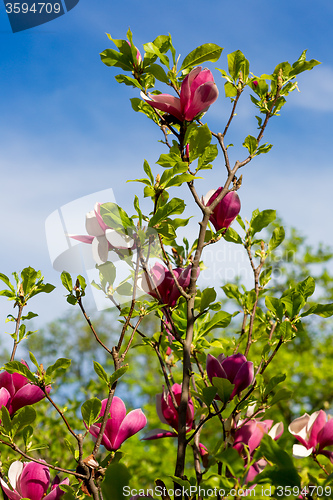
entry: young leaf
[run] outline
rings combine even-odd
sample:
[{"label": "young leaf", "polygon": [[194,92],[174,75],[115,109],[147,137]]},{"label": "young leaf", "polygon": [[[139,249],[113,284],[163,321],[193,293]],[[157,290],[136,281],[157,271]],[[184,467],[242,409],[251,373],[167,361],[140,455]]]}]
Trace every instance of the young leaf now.
[{"label": "young leaf", "polygon": [[83,419],[86,424],[88,428],[98,419],[100,411],[101,411],[101,402],[98,398],[94,397],[94,398],[88,400],[83,403],[81,407],[81,412]]},{"label": "young leaf", "polygon": [[211,43],[207,43],[198,47],[191,52],[185,57],[181,67],[180,72],[186,69],[200,64],[207,61],[216,62],[219,58],[223,50],[223,48],[215,44]]},{"label": "young leaf", "polygon": [[107,384],[109,384],[109,378],[106,372],[102,366],[98,362],[94,361],[94,369],[99,378]]},{"label": "young leaf", "polygon": [[223,403],[227,403],[229,400],[233,390],[235,386],[227,379],[217,377],[213,377],[212,380],[213,385],[217,388],[217,391],[220,398]]}]

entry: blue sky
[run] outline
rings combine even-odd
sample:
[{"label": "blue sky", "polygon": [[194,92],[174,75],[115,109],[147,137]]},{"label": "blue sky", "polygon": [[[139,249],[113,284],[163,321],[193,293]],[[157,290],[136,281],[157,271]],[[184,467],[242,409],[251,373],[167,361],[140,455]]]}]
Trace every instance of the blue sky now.
[{"label": "blue sky", "polygon": [[[183,57],[197,46],[207,42],[217,43],[224,48],[220,61],[210,67],[226,67],[226,54],[238,49],[242,50],[250,61],[250,69],[257,74],[272,72],[276,64],[286,60],[293,63],[304,49],[308,49],[308,57],[321,61],[323,65],[299,76],[300,93],[294,92],[279,118],[272,120],[264,139],[274,144],[273,150],[254,161],[243,171],[243,186],[239,193],[242,201],[242,215],[248,218],[254,208],[275,208],[288,224],[296,226],[314,243],[321,241],[333,245],[330,221],[333,205],[331,192],[333,181],[331,144],[333,103],[333,76],[332,41],[333,4],[331,0],[266,2],[267,0],[228,2],[223,0],[159,1],[144,5],[139,1],[114,2],[107,0],[80,0],[77,6],[65,15],[45,25],[15,34],[11,32],[4,6],[0,4],[0,72],[1,86],[0,109],[0,222],[1,226],[0,271],[8,274],[29,265],[41,269],[47,281],[57,284],[57,290],[31,306],[45,320],[59,315],[69,308],[64,301],[58,273],[52,269],[47,249],[44,226],[47,216],[66,203],[101,190],[112,188],[117,202],[130,211],[135,191],[142,192],[140,186],[126,183],[126,179],[140,177],[144,158],[153,166],[160,153],[164,152],[159,132],[143,115],[132,112],[129,98],[138,96],[136,91],[116,82],[114,78],[118,71],[102,64],[99,57],[101,51],[112,46],[105,33],[111,33],[114,38],[125,38],[128,27],[132,29],[135,44],[140,47],[160,34],[171,33],[174,44]],[[231,129],[228,142],[241,144],[247,134],[255,135],[256,130],[249,98],[245,97],[243,105]],[[214,77],[220,89],[220,98],[205,116],[215,132],[221,130],[230,111],[230,103],[224,97],[223,82],[217,71]],[[221,157],[214,171],[205,171],[205,179],[196,186],[200,195],[224,183],[225,174]],[[3,298],[0,305],[0,320],[10,311]],[[243,159],[245,151],[236,147],[231,160]],[[194,206],[189,200],[188,214],[193,215]],[[175,190],[174,197],[181,194]]]}]

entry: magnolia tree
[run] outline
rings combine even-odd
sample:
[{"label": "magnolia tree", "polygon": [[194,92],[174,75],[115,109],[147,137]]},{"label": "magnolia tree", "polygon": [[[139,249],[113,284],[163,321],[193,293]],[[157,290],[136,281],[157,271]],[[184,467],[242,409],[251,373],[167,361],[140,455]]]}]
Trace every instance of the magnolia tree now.
[{"label": "magnolia tree", "polygon": [[[223,49],[211,42],[196,48],[180,62],[170,36],[160,36],[144,46],[144,56],[132,42],[132,33],[128,31],[126,40],[110,39],[116,46],[101,53],[102,62],[108,66],[121,68],[126,74],[117,75],[116,80],[134,88],[141,95],[131,99],[133,109],[145,115],[160,129],[165,150],[155,162],[164,169],[162,174],[153,172],[147,161],[142,164],[146,177],[135,181],[144,184],[144,197],[151,199],[151,212],[144,213],[135,195],[133,216],[114,203],[97,203],[86,216],[86,235],[71,234],[71,241],[89,245],[99,273],[99,282],[92,283],[118,312],[121,325],[117,342],[102,338],[84,309],[86,282],[82,275],[72,278],[67,269],[61,275],[68,302],[79,307],[95,340],[113,362],[114,371],[91,359],[106,397],[88,399],[81,406],[82,424],[57,403],[57,376],[68,369],[71,359],[61,358],[46,368],[30,351],[30,362],[15,359],[17,346],[32,333],[25,323],[36,315],[31,312],[25,313],[27,303],[37,294],[51,292],[54,286],[44,283],[41,273],[29,268],[14,274],[14,285],[6,275],[0,275],[6,287],[0,294],[14,301],[17,314],[7,318],[15,324],[12,355],[0,375],[2,482],[3,498],[40,500],[85,498],[90,495],[95,499],[132,498],[195,499],[252,496],[259,498],[275,497],[314,498],[323,496],[332,498],[333,422],[322,408],[310,415],[301,413],[285,430],[282,422],[274,421],[274,407],[291,398],[291,392],[282,385],[288,374],[280,373],[270,376],[269,372],[278,356],[303,330],[302,324],[311,314],[327,318],[333,314],[333,304],[308,303],[315,290],[315,280],[310,276],[283,291],[270,286],[274,253],[285,237],[284,228],[277,224],[275,210],[254,211],[249,221],[240,218],[242,182],[241,172],[257,155],[269,153],[272,145],[262,141],[270,120],[278,116],[290,93],[297,88],[296,75],[319,64],[316,60],[307,61],[305,50],[294,64],[284,62],[277,65],[272,74],[255,75],[250,72],[249,62],[239,49],[228,55],[228,69],[216,69],[223,79],[225,96],[230,103],[230,111],[216,132],[205,121],[220,94],[213,73],[200,64],[218,61]],[[224,294],[236,304],[231,313],[223,310],[214,287],[197,289],[197,279],[204,268],[205,248],[221,241],[226,245],[242,245],[253,273],[253,284],[250,291],[236,282],[223,284]],[[162,428],[152,427],[141,409],[126,411],[119,379],[126,380],[137,358],[130,353],[138,344],[158,359],[161,380],[156,387],[156,410]],[[174,472],[165,479],[163,470],[157,471],[148,488],[119,479],[123,443],[142,430],[140,447],[149,455],[150,446],[160,440],[172,442]],[[44,420],[36,420],[43,398],[53,407],[63,425],[62,430],[72,457],[72,467],[65,467],[61,456],[47,457],[34,446],[35,435],[43,431]],[[259,128],[255,135],[244,135],[245,157],[232,161],[227,137],[243,97],[249,93]],[[190,221],[179,217],[185,210],[184,196],[170,197],[176,187],[179,193],[189,191],[200,219],[197,237],[190,241],[177,235]],[[224,182],[212,180],[212,190],[201,197],[199,180],[203,170],[210,170],[219,153],[225,168]],[[113,256],[127,264],[128,278],[119,282]],[[310,458],[318,471],[304,481],[302,459],[308,466]],[[294,447],[285,449],[280,444],[288,431],[294,438]],[[146,325],[152,316],[158,319],[159,328],[151,336]],[[138,458],[137,452],[125,458],[129,471]],[[159,85],[169,87],[171,93],[160,93]],[[238,330],[233,338],[228,332],[231,327]],[[223,178],[220,161],[218,179]]]}]

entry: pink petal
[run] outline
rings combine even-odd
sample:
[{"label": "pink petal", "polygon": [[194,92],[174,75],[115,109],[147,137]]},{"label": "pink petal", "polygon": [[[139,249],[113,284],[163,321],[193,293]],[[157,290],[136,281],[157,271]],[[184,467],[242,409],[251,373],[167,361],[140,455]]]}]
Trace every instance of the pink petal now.
[{"label": "pink petal", "polygon": [[308,425],[310,418],[310,417],[306,412],[303,416],[299,417],[292,421],[288,428],[289,432],[296,437],[297,440],[303,444],[301,445],[303,445],[308,448],[308,432],[307,434]]},{"label": "pink petal", "polygon": [[6,406],[10,398],[10,394],[8,390],[4,387],[3,386],[0,390],[0,408],[1,410],[2,406]]},{"label": "pink petal", "polygon": [[94,236],[86,235],[71,235],[69,234],[68,236],[73,239],[77,240],[84,243],[91,244],[94,239]]},{"label": "pink petal", "polygon": [[294,444],[293,447],[293,456],[296,458],[303,458],[307,457],[311,455],[313,451],[313,448],[308,448],[302,445]]},{"label": "pink petal", "polygon": [[[105,432],[104,432],[101,443],[108,451],[112,451],[113,450],[112,445],[110,441]],[[89,432],[92,436],[96,438],[98,437],[101,426],[100,422],[99,424],[94,424],[89,428]]]},{"label": "pink petal", "polygon": [[165,418],[162,411],[162,399],[163,395],[161,394],[157,394],[156,397],[156,408],[157,414],[162,423],[167,424],[168,424],[168,422]]},{"label": "pink petal", "polygon": [[11,500],[20,500],[22,497],[16,491],[12,491],[2,479],[0,477],[0,483],[3,490],[7,497]]},{"label": "pink petal", "polygon": [[212,383],[212,381],[213,377],[223,378],[227,378],[226,372],[225,372],[220,363],[215,357],[210,354],[207,355],[207,360],[206,365],[207,375],[211,383]]},{"label": "pink petal", "polygon": [[319,432],[322,430],[326,423],[326,416],[325,411],[321,410],[318,412],[314,412],[316,413],[312,414],[308,423],[308,432],[309,436],[308,443],[308,447],[316,447],[316,446],[318,442],[317,437]]},{"label": "pink petal", "polygon": [[120,426],[118,432],[117,436],[113,444],[114,450],[118,449],[124,441],[138,432],[143,429],[147,423],[147,419],[141,409],[135,409],[127,414]]},{"label": "pink petal", "polygon": [[109,246],[104,234],[102,235],[104,236],[98,236],[93,239],[92,244],[92,248],[93,258],[95,262],[99,265],[100,265],[106,262],[108,258]]},{"label": "pink petal", "polygon": [[42,400],[45,396],[43,391],[38,387],[29,383],[27,384],[17,391],[11,401],[9,409],[10,414],[13,415],[16,411],[25,406],[34,404]]},{"label": "pink petal", "polygon": [[269,436],[273,438],[272,439],[276,440],[280,438],[284,431],[284,426],[282,422],[278,422],[280,423],[275,424],[269,432]]},{"label": "pink petal", "polygon": [[187,121],[191,121],[199,114],[207,110],[211,104],[215,102],[219,94],[217,87],[214,82],[207,82],[198,87],[195,91],[192,97],[192,101],[188,107],[184,112],[185,120]]},{"label": "pink petal", "polygon": [[30,462],[25,464],[24,463],[24,468],[20,478],[20,492],[24,498],[29,498],[29,500],[41,500],[44,496],[48,488],[50,481],[50,475],[48,467],[34,462]]},{"label": "pink petal", "polygon": [[0,386],[6,388],[12,397],[14,395],[15,391],[14,385],[13,382],[12,375],[5,371],[0,374]]},{"label": "pink petal", "polygon": [[148,96],[152,99],[150,100],[145,99],[148,104],[155,108],[168,113],[182,121],[184,120],[183,113],[182,115],[181,109],[180,98],[175,97],[168,94],[150,95]]},{"label": "pink petal", "polygon": [[[59,485],[58,485],[52,489],[50,493],[43,498],[43,500],[57,500],[65,493],[64,491],[60,489]],[[60,484],[69,485],[69,480],[67,477],[65,480],[60,483]]]},{"label": "pink petal", "polygon": [[[251,383],[253,379],[254,373],[253,362],[245,362],[240,368],[235,378],[232,382],[235,386],[230,397],[231,400],[236,394],[238,394],[248,387]],[[225,365],[222,363],[222,365],[225,370]]]},{"label": "pink petal", "polygon": [[233,383],[234,380],[241,367],[247,362],[247,360],[245,356],[239,353],[226,357],[221,363],[222,367],[226,374],[229,381]]},{"label": "pink petal", "polygon": [[[105,430],[105,435],[110,442],[112,449],[116,449],[115,446],[115,442],[117,438],[118,432],[122,422],[126,416],[126,408],[124,403],[118,396],[114,396],[112,400],[110,411],[111,418],[108,419],[107,424]],[[102,408],[100,414],[101,416],[104,415],[107,402],[107,398],[102,401]]]},{"label": "pink petal", "polygon": [[94,210],[96,217],[98,223],[103,232],[107,231],[106,230],[106,229],[110,229],[108,225],[104,223],[102,216],[100,214],[100,209],[101,203],[96,203],[94,209]]},{"label": "pink petal", "polygon": [[95,210],[91,211],[86,214],[86,224],[85,222],[87,233],[90,235],[95,237],[104,235],[104,230],[99,223],[99,220],[96,214]]},{"label": "pink petal", "polygon": [[326,423],[325,423],[323,427],[320,431],[317,436],[317,443],[319,443],[319,449],[321,450],[326,447],[329,446],[333,445],[333,419],[331,419]]},{"label": "pink petal", "polygon": [[181,86],[180,99],[181,105],[181,109],[183,110],[187,109],[187,108],[191,102],[192,95],[191,91],[194,79],[197,77],[201,70],[201,67],[197,67],[192,70],[184,79]]}]

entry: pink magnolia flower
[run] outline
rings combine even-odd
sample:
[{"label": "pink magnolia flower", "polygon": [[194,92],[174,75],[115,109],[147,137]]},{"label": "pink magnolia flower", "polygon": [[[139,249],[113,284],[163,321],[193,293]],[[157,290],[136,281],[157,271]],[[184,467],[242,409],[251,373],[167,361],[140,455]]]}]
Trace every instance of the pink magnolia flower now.
[{"label": "pink magnolia flower", "polygon": [[[251,458],[259,445],[265,433],[269,435],[276,441],[283,433],[284,427],[282,422],[277,423],[272,428],[273,420],[268,420],[252,419],[244,424],[240,421],[238,427],[234,430],[234,441],[233,446],[244,459],[247,460],[247,456],[244,452],[244,447],[247,446]],[[265,467],[267,463],[263,458],[250,466],[246,478],[246,482],[253,481],[257,474],[259,474]]]},{"label": "pink magnolia flower", "polygon": [[230,399],[239,394],[251,384],[254,374],[253,363],[248,361],[244,355],[239,353],[226,357],[221,353],[217,358],[209,354],[207,356],[206,368],[208,377],[211,383],[213,378],[215,377],[227,379],[235,386],[231,394]]},{"label": "pink magnolia flower", "polygon": [[[138,432],[147,424],[147,420],[141,409],[136,409],[130,412],[126,416],[126,408],[124,402],[118,397],[114,396],[112,400],[110,411],[110,416],[108,419],[101,443],[104,445],[107,450],[112,451],[118,450],[124,441]],[[102,423],[96,423],[89,427],[90,434],[97,438]],[[102,406],[100,416],[104,416],[107,400],[105,398],[102,402]]]},{"label": "pink magnolia flower", "polygon": [[[150,269],[150,276],[151,276],[149,284],[148,283],[147,274],[143,275],[140,284],[142,289],[153,297],[158,299],[158,293],[155,291],[158,290],[162,303],[170,307],[174,307],[181,294],[176,285],[170,271],[165,266],[158,262]],[[173,272],[177,279],[181,287],[185,289],[189,286],[191,277],[192,266],[191,264],[184,269],[182,268],[174,268]],[[198,277],[200,271],[198,267],[197,275]]]},{"label": "pink magnolia flower", "polygon": [[99,266],[108,260],[108,254],[110,250],[127,250],[133,248],[135,242],[130,237],[122,235],[105,224],[100,214],[100,209],[101,203],[96,203],[93,211],[88,212],[86,215],[86,225],[87,235],[68,235],[72,238],[84,243],[92,244],[92,251],[94,260]]},{"label": "pink magnolia flower", "polygon": [[329,446],[333,445],[333,420],[329,415],[328,420],[324,411],[320,410],[321,411],[314,412],[311,416],[306,413],[302,416],[294,420],[288,427],[289,432],[294,435],[301,444],[300,445],[296,444],[293,447],[293,455],[297,458],[303,458],[312,454],[316,455],[321,454],[329,458],[333,464],[333,452],[323,449]]},{"label": "pink magnolia flower", "polygon": [[[179,415],[172,401],[170,393],[166,392],[163,385],[163,393],[156,396],[156,410],[161,422],[170,425],[175,431],[168,431],[164,429],[155,429],[146,434],[143,439],[145,440],[156,439],[166,437],[174,437],[178,435],[178,429]],[[194,416],[194,406],[191,397],[189,397],[186,422],[186,432],[188,432],[192,429]],[[174,384],[171,389],[175,397],[176,402],[178,406],[180,406],[182,386],[179,384]]]},{"label": "pink magnolia flower", "polygon": [[[241,205],[240,200],[238,194],[234,191],[230,191],[232,192],[227,193],[214,209],[212,214],[209,219],[217,231],[224,229],[228,229],[229,227],[240,212]],[[211,190],[201,199],[202,203],[206,206],[210,206],[213,202],[218,196],[224,188],[220,187],[216,190]]]},{"label": "pink magnolia flower", "polygon": [[[50,484],[50,477],[49,468],[45,465],[33,462],[25,462],[15,461],[10,465],[8,472],[8,477],[11,488],[0,478],[1,486],[6,496],[11,500],[19,500],[23,498],[31,500],[57,500],[65,493],[59,488],[59,480],[56,478],[51,485],[50,493],[46,494]],[[61,484],[69,485],[69,480],[67,477]]]},{"label": "pink magnolia flower", "polygon": [[[44,392],[38,386],[34,385],[24,376],[18,373],[9,374],[9,373],[5,371],[0,374],[0,408],[5,405],[12,416],[16,411],[25,406],[34,404],[42,400],[45,396]],[[52,387],[47,385],[46,390],[49,393]],[[21,363],[28,367],[27,363],[22,360]]]},{"label": "pink magnolia flower", "polygon": [[153,107],[162,111],[167,112],[181,121],[191,121],[197,116],[203,112],[207,111],[211,104],[213,104],[217,98],[219,93],[214,81],[211,71],[207,69],[202,70],[202,67],[197,67],[192,70],[184,79],[181,86],[180,98],[167,94],[161,94],[155,95],[149,94],[150,101],[144,96],[145,100]]}]

